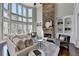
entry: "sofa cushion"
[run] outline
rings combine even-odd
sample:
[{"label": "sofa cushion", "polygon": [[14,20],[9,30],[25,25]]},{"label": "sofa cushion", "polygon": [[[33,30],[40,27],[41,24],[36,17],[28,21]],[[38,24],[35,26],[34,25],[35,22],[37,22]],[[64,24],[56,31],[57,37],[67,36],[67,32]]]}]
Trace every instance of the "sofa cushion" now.
[{"label": "sofa cushion", "polygon": [[33,40],[32,39],[28,39],[24,41],[25,45],[25,47],[29,47],[29,46],[33,45]]},{"label": "sofa cushion", "polygon": [[29,44],[29,40],[27,40],[23,43],[25,43],[25,47],[29,47],[30,45]]},{"label": "sofa cushion", "polygon": [[21,40],[23,39],[15,38],[13,40],[14,45],[15,44],[19,50],[26,48],[25,47],[25,45],[23,41]]},{"label": "sofa cushion", "polygon": [[29,41],[29,45],[33,45],[33,40],[31,38]]}]

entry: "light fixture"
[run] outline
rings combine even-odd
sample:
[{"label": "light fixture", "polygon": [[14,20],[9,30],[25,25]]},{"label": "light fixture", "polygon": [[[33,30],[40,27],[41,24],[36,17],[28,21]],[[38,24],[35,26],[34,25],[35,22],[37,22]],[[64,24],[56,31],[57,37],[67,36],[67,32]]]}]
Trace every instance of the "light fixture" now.
[{"label": "light fixture", "polygon": [[36,4],[37,3],[34,3],[34,7]]},{"label": "light fixture", "polygon": [[[36,6],[36,3],[34,3],[34,6]],[[41,2],[40,4],[42,4]]]}]

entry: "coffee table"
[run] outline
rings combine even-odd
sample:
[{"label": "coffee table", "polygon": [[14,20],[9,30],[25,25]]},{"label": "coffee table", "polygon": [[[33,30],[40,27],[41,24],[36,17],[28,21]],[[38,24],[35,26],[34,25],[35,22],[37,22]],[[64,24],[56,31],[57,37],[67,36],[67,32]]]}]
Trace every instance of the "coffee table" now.
[{"label": "coffee table", "polygon": [[45,54],[43,50],[39,49],[34,49],[30,51],[28,55],[29,56],[36,56],[34,52],[32,51],[37,50],[41,52],[41,54],[40,56],[45,56]]}]

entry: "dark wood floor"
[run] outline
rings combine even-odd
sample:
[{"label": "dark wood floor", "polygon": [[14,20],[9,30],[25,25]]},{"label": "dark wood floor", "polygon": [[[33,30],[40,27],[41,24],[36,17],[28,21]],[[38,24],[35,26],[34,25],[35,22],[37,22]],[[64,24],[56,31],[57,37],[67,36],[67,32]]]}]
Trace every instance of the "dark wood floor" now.
[{"label": "dark wood floor", "polygon": [[79,48],[76,48],[76,52],[79,57]]},{"label": "dark wood floor", "polygon": [[[63,47],[61,47],[59,52],[58,56],[70,56],[69,50]],[[76,56],[79,56],[79,48],[76,48]]]},{"label": "dark wood floor", "polygon": [[[0,45],[0,56],[9,56],[7,52],[7,47],[6,43],[4,43]],[[59,52],[58,56],[69,56],[69,50],[63,47],[61,47]],[[77,48],[76,47],[76,53],[78,57],[79,55],[79,49]]]},{"label": "dark wood floor", "polygon": [[60,50],[58,56],[69,56],[69,50],[67,48],[61,47],[60,46]]}]

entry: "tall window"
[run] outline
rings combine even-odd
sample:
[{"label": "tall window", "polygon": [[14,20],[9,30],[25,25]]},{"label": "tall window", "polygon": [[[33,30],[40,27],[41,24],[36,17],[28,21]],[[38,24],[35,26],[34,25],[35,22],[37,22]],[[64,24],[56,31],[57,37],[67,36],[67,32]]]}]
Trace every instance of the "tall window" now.
[{"label": "tall window", "polygon": [[[28,8],[20,4],[12,3],[13,4],[5,3],[4,3],[2,4],[3,8],[3,13],[2,11],[3,15],[3,35],[9,34],[10,31],[12,33],[10,34],[24,33],[24,34],[29,33],[33,32],[32,31],[32,27],[33,29],[32,24],[32,20],[33,22],[32,16],[33,18],[32,11],[33,13],[32,8],[28,7]],[[10,16],[11,16],[11,17],[10,18]]]}]

